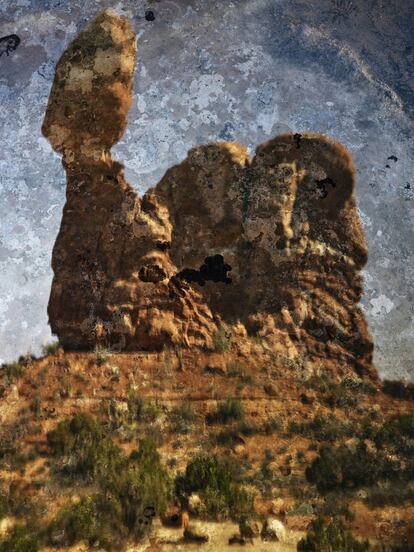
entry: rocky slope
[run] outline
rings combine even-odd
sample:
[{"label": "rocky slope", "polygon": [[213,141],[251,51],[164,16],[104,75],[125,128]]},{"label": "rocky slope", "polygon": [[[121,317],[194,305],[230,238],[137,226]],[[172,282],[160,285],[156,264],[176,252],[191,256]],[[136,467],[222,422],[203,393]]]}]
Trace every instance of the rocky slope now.
[{"label": "rocky slope", "polygon": [[126,128],[135,55],[135,39],[130,26],[124,19],[105,11],[70,45],[58,63],[42,131],[57,152],[62,153],[67,177],[67,199],[52,261],[54,276],[48,310],[52,330],[66,349],[89,349],[98,344],[121,350],[161,350],[165,345],[212,348],[215,335],[227,330],[245,340],[249,334],[264,340],[271,351],[292,359],[303,359],[315,369],[322,364],[344,374],[350,367],[360,375],[376,376],[372,363],[372,341],[358,303],[363,289],[360,271],[367,259],[367,250],[353,195],[355,172],[350,156],[342,146],[318,134],[281,135],[258,147],[254,159],[250,159],[243,145],[224,142],[195,147],[182,163],[170,169],[156,186],[139,198],[124,178],[122,166],[111,158],[110,149]]},{"label": "rocky slope", "polygon": [[[66,353],[61,349],[40,359],[23,358],[17,363],[3,366],[0,372],[0,537],[16,524],[24,524],[41,542],[40,550],[51,551],[76,542],[70,550],[95,550],[93,544],[79,544],[92,538],[80,523],[74,528],[53,529],[66,510],[96,494],[101,484],[95,477],[85,479],[85,469],[100,469],[106,484],[112,480],[112,463],[104,458],[108,441],[117,445],[124,458],[131,457],[142,440],[150,438],[156,445],[163,465],[177,482],[190,462],[200,454],[224,459],[245,489],[254,494],[254,512],[250,513],[261,527],[266,519],[278,519],[286,531],[278,544],[253,536],[259,550],[295,550],[310,521],[319,515],[348,516],[347,524],[358,538],[369,538],[373,551],[409,551],[413,547],[414,489],[412,450],[414,407],[412,389],[396,383],[382,388],[350,374],[339,379],[321,368],[316,376],[303,365],[270,353],[264,340],[232,338],[224,345],[218,341],[214,352],[166,349],[157,353],[113,353],[103,350],[87,353]],[[131,550],[192,550],[199,546],[183,540],[183,528],[173,520],[181,512],[172,496],[166,512],[158,512],[149,541],[135,541],[121,525],[105,527],[119,544],[111,547],[101,543],[102,549]],[[239,545],[227,542],[238,532],[237,519],[229,520],[225,505],[199,493],[198,505],[190,507],[190,522],[210,537],[205,550],[239,550]],[[80,426],[63,457],[57,453],[54,443],[59,435],[68,438],[61,424],[87,413],[100,422],[99,448],[90,449],[96,437]],[[154,501],[158,490],[156,484],[146,500]],[[402,400],[385,393],[392,387],[394,396],[401,392]],[[206,512],[203,504],[216,510]]]}]

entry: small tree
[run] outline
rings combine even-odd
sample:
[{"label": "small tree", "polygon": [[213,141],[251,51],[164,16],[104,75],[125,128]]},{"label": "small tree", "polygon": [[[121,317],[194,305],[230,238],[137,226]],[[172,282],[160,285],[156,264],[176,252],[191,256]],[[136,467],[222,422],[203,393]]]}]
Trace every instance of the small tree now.
[{"label": "small tree", "polygon": [[298,552],[365,552],[369,550],[370,546],[368,541],[361,542],[354,538],[351,532],[345,529],[341,520],[333,519],[329,524],[324,518],[320,517],[311,522],[306,537],[298,542],[297,548]]},{"label": "small tree", "polygon": [[10,533],[5,538],[0,541],[0,552],[37,552],[39,549],[39,543],[38,538],[34,535],[23,525],[15,525]]},{"label": "small tree", "polygon": [[176,480],[176,491],[178,495],[188,495],[194,492],[199,492],[203,497],[207,515],[215,519],[230,517],[236,521],[242,516],[250,516],[254,514],[253,495],[241,486],[233,472],[226,463],[214,455],[198,455],[188,464],[184,475],[178,476]]}]

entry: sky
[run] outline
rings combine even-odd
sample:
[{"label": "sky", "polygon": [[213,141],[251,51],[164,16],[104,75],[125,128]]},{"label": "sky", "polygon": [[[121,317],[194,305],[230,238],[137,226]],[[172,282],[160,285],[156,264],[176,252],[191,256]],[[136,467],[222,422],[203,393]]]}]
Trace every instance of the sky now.
[{"label": "sky", "polygon": [[[65,176],[59,156],[53,152],[40,130],[57,61],[70,41],[102,10],[109,7],[130,19],[138,36],[138,54],[134,85],[134,98],[125,135],[113,149],[113,156],[125,164],[127,179],[140,194],[156,183],[169,167],[182,161],[191,147],[214,140],[235,140],[247,145],[251,153],[262,142],[284,132],[318,131],[343,143],[351,151],[357,168],[356,198],[369,249],[369,260],[364,272],[365,288],[362,306],[375,342],[375,362],[381,377],[414,379],[414,171],[414,3],[397,0],[220,0],[152,0],[0,0],[0,38],[16,33],[21,43],[8,56],[0,39],[0,166],[0,362],[10,361],[27,352],[39,354],[41,345],[52,340],[46,312],[52,276],[50,261],[65,199]],[[144,15],[150,9],[155,19],[148,22]]]}]

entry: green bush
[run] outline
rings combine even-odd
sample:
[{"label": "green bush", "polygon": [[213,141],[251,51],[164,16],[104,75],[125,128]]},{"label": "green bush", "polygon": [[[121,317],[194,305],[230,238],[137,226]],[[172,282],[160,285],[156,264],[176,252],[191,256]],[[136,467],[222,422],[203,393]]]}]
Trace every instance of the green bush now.
[{"label": "green bush", "polygon": [[254,424],[250,422],[245,421],[241,421],[221,431],[215,436],[213,438],[217,444],[221,445],[228,446],[240,441],[240,435],[246,436],[251,436],[260,433],[260,428]]},{"label": "green bush", "polygon": [[141,421],[148,422],[153,422],[160,416],[161,412],[161,410],[159,406],[156,402],[148,401],[150,402],[144,402],[143,405],[141,413]]},{"label": "green bush", "polygon": [[155,402],[147,401],[141,396],[134,391],[130,390],[127,397],[128,415],[128,420],[130,423],[137,422],[152,422],[156,420],[159,416],[161,412],[159,405]]},{"label": "green bush", "polygon": [[123,512],[124,522],[130,532],[133,532],[136,536],[140,536],[140,532],[144,529],[139,523],[146,508],[153,508],[157,514],[162,515],[165,510],[172,495],[172,481],[161,463],[160,456],[152,439],[146,438],[140,441],[138,450],[130,455],[128,465],[117,473],[115,477],[104,482],[104,486],[119,497]]},{"label": "green bush", "polygon": [[321,375],[316,375],[309,378],[305,383],[305,387],[319,391],[321,393],[327,393],[332,390],[333,386],[337,385],[326,373]]},{"label": "green bush", "polygon": [[[77,503],[71,503],[63,507],[51,523],[48,530],[49,543],[70,546],[80,541],[85,541],[91,546],[99,546],[108,550],[119,549],[120,542],[126,535],[126,531],[122,521],[122,509],[118,500],[111,495],[98,494],[84,497]],[[58,540],[55,535],[59,535]]]},{"label": "green bush", "polygon": [[224,424],[233,421],[240,421],[244,419],[245,414],[243,405],[239,399],[234,399],[230,398],[225,401],[219,404],[216,412],[208,415],[207,418],[207,422],[212,423],[220,423]]},{"label": "green bush", "polygon": [[383,508],[390,505],[398,507],[407,502],[414,505],[414,482],[408,483],[405,481],[392,481],[387,484],[381,483],[370,488],[368,493],[367,502],[371,507],[378,508]]},{"label": "green bush", "polygon": [[283,426],[282,422],[280,418],[276,416],[269,418],[265,423],[263,427],[263,430],[266,435],[269,435],[277,431],[278,431],[282,430]]},{"label": "green bush", "polygon": [[365,552],[369,550],[370,546],[368,541],[361,542],[354,538],[351,532],[345,529],[342,522],[338,519],[334,519],[329,523],[320,517],[310,523],[310,527],[305,538],[299,541],[297,547],[298,552]]},{"label": "green bush", "polygon": [[314,505],[314,512],[320,516],[339,517],[343,518],[349,521],[353,521],[355,518],[354,512],[349,509],[349,497],[346,491],[342,492],[335,491],[324,495],[324,500]]},{"label": "green bush", "polygon": [[25,419],[17,419],[16,421],[10,424],[4,424],[0,429],[0,464],[6,464],[9,470],[11,468],[16,469],[23,466],[26,462],[25,457],[20,450],[19,444],[24,436],[27,434],[28,429],[27,420]]},{"label": "green bush", "polygon": [[382,389],[384,393],[401,400],[414,400],[414,384],[402,381],[383,380]]},{"label": "green bush", "polygon": [[161,460],[153,440],[149,438],[142,439],[137,450],[127,457],[115,445],[99,423],[88,414],[77,414],[72,419],[61,422],[58,427],[47,435],[50,448],[55,457],[60,463],[58,467],[59,473],[71,476],[71,481],[80,477],[85,481],[92,483],[99,489],[99,493],[91,497],[85,497],[78,506],[69,505],[62,510],[50,528],[51,535],[59,531],[59,527],[64,529],[66,542],[71,543],[82,540],[111,548],[127,534],[139,539],[149,527],[153,517],[145,515],[148,510],[161,515],[165,510],[172,495],[172,481],[162,465]]},{"label": "green bush", "polygon": [[143,410],[144,402],[143,398],[134,391],[130,390],[127,397],[128,414],[129,422],[140,421],[142,414]]},{"label": "green bush", "polygon": [[7,516],[9,512],[8,499],[7,495],[3,492],[0,492],[0,520]]},{"label": "green bush", "polygon": [[369,451],[365,443],[361,442],[353,452],[345,446],[337,448],[330,446],[324,446],[319,450],[319,455],[305,471],[306,477],[309,482],[315,484],[318,490],[323,493],[339,489],[356,488],[365,485],[371,485],[379,480],[383,478],[395,478],[398,473],[399,464],[389,460],[382,455]]},{"label": "green bush", "polygon": [[14,362],[10,363],[2,364],[2,370],[5,375],[10,382],[20,378],[23,374],[25,370],[26,366],[17,362]]},{"label": "green bush", "polygon": [[0,552],[37,552],[39,549],[39,541],[36,535],[32,534],[24,525],[15,525],[11,532],[0,541]]},{"label": "green bush", "polygon": [[252,384],[254,381],[254,376],[251,370],[247,367],[237,361],[232,361],[227,367],[227,373],[229,377],[238,377],[243,383],[248,384]]},{"label": "green bush", "polygon": [[311,422],[300,423],[293,421],[289,423],[289,429],[292,433],[301,435],[307,437],[312,440],[327,441],[336,441],[346,436],[352,435],[353,429],[352,425],[348,423],[343,423],[333,416],[325,417],[318,413]]},{"label": "green bush", "polygon": [[170,414],[170,419],[172,423],[172,427],[173,431],[177,433],[184,434],[188,433],[196,420],[196,415],[190,403],[187,403],[172,410]]},{"label": "green bush", "polygon": [[21,489],[12,482],[9,487],[8,498],[8,508],[9,514],[17,518],[25,519],[26,525],[28,525],[36,527],[39,521],[42,517],[46,509],[46,504],[43,498],[39,497],[34,498],[25,492],[22,492]]},{"label": "green bush", "polygon": [[30,409],[33,413],[35,418],[38,419],[40,418],[42,414],[41,397],[40,393],[36,392],[33,397],[30,407]]},{"label": "green bush", "polygon": [[76,413],[71,420],[65,420],[59,423],[56,429],[47,433],[47,440],[52,453],[59,461],[56,467],[58,472],[70,478],[76,478],[80,477],[87,481],[93,482],[100,477],[104,477],[118,468],[122,461],[119,449],[105,432],[100,423],[87,413]]},{"label": "green bush", "polygon": [[218,330],[214,335],[213,340],[213,347],[215,352],[223,353],[227,351],[230,347],[232,336],[231,331],[225,326],[221,326]]},{"label": "green bush", "polygon": [[356,392],[368,395],[373,395],[377,393],[377,390],[375,386],[372,382],[368,380],[364,380],[357,377],[348,375],[341,379],[340,385]]},{"label": "green bush", "polygon": [[321,376],[314,376],[305,383],[307,387],[315,389],[324,395],[324,401],[331,407],[347,407],[356,406],[358,402],[358,395],[363,394],[367,394],[372,395],[376,393],[376,389],[371,383],[356,377],[346,376],[338,383],[325,374]]},{"label": "green bush", "polygon": [[28,365],[36,358],[32,355],[21,355],[17,362],[5,363],[1,365],[1,372],[6,378],[10,382],[19,379],[23,374]]},{"label": "green bush", "polygon": [[201,494],[205,507],[206,516],[216,519],[230,518],[236,520],[243,516],[251,516],[254,512],[253,495],[243,488],[238,480],[234,466],[232,470],[230,465],[214,455],[198,455],[187,466],[185,474],[176,478],[176,491],[178,495],[184,494],[189,495],[194,492]]},{"label": "green bush", "polygon": [[381,448],[391,448],[395,453],[405,455],[414,454],[414,413],[405,413],[393,417],[385,422],[378,431],[374,438],[375,444]]},{"label": "green bush", "polygon": [[60,342],[57,341],[53,342],[47,343],[42,346],[42,352],[44,356],[54,355],[58,350],[59,348],[59,343]]},{"label": "green bush", "polygon": [[98,366],[102,366],[106,364],[112,354],[111,350],[102,346],[98,345],[95,348],[95,361],[97,365]]}]

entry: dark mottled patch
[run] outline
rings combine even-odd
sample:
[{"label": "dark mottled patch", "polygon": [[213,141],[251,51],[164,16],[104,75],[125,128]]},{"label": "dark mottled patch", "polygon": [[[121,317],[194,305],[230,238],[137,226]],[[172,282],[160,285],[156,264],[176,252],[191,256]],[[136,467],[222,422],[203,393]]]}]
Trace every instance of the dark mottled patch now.
[{"label": "dark mottled patch", "polygon": [[302,135],[298,133],[295,133],[293,137],[295,142],[296,148],[298,149],[300,148],[301,138],[302,140]]},{"label": "dark mottled patch", "polygon": [[333,187],[331,188],[336,188],[336,183],[329,177],[326,178],[321,180],[315,180],[316,186],[316,190],[319,194],[321,198],[326,198],[329,192],[328,191],[326,187],[329,185]]},{"label": "dark mottled patch", "polygon": [[195,282],[202,286],[204,285],[206,281],[221,282],[228,284],[232,283],[232,279],[227,276],[227,272],[231,271],[232,267],[224,262],[224,259],[222,255],[217,254],[213,256],[206,257],[204,263],[199,270],[195,269],[185,268],[177,274],[177,277],[188,282]]},{"label": "dark mottled patch", "polygon": [[19,37],[15,34],[11,34],[4,37],[0,38],[0,58],[4,52],[9,57],[9,53],[16,50],[20,43],[21,42]]}]

